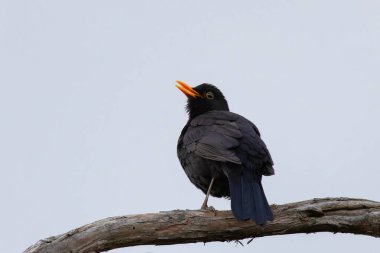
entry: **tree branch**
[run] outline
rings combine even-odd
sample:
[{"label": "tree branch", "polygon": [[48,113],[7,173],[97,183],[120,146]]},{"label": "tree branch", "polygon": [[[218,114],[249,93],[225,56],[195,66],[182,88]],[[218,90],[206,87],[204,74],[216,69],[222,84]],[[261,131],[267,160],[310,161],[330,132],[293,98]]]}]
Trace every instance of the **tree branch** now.
[{"label": "tree branch", "polygon": [[380,203],[368,200],[344,198],[324,198],[280,205],[272,205],[275,220],[262,227],[251,221],[237,221],[232,215],[230,211],[219,211],[215,213],[197,210],[178,210],[147,214],[112,217],[91,223],[60,235],[41,240],[24,251],[24,253],[63,253],[74,252],[86,253],[101,252],[117,248],[141,245],[162,245],[218,241],[227,241],[274,235],[321,232],[346,233],[359,234],[380,237]]}]

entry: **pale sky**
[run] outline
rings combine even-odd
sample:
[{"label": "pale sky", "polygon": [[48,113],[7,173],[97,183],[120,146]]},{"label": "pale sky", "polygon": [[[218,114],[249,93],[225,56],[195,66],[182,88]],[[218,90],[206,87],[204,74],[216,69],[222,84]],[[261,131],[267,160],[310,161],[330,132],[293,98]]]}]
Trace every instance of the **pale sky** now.
[{"label": "pale sky", "polygon": [[[179,209],[199,209],[205,196],[189,182],[175,155],[177,139],[188,118],[184,110],[186,97],[175,88],[175,80],[179,79],[193,86],[206,82],[216,85],[224,92],[232,111],[241,114],[257,125],[274,159],[276,176],[264,178],[263,184],[269,202],[279,204],[319,197],[355,197],[379,201],[380,105],[380,1],[159,1],[16,1],[0,0],[0,191],[1,207],[0,252],[21,252],[40,239],[63,233],[69,230],[106,217]],[[258,238],[245,247],[231,243],[215,243],[168,246],[143,246],[114,250],[115,253],[138,252],[170,253],[179,252],[346,252],[379,252],[380,240],[369,237],[340,234],[320,233],[307,235],[293,235]],[[220,210],[230,209],[230,200],[211,198],[210,204]]]}]

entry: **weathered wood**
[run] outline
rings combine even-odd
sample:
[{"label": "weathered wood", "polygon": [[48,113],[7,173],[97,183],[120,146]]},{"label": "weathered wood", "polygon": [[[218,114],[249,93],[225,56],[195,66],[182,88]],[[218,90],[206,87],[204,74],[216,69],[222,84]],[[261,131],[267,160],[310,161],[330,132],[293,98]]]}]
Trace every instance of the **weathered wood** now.
[{"label": "weathered wood", "polygon": [[41,240],[24,251],[24,253],[79,253],[101,252],[117,248],[141,245],[162,245],[218,241],[227,241],[274,235],[321,232],[346,233],[359,234],[380,237],[380,203],[361,199],[339,198],[324,198],[280,205],[272,205],[275,220],[262,227],[257,225],[250,221],[239,222],[232,215],[230,211],[220,211],[212,212],[196,210],[177,210],[146,214],[111,217],[74,229],[66,233]]}]

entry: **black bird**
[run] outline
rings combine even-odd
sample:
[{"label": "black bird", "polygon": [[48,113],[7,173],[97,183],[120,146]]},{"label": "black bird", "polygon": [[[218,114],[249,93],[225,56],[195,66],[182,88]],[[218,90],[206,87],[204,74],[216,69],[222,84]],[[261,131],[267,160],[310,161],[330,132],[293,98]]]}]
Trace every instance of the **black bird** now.
[{"label": "black bird", "polygon": [[193,88],[181,81],[177,81],[177,87],[188,97],[186,109],[190,118],[180,134],[177,146],[177,155],[184,170],[191,182],[205,193],[206,197],[201,209],[207,209],[207,203],[209,194],[216,197],[226,197],[231,199],[231,208],[234,216],[239,220],[252,220],[261,225],[273,219],[273,214],[265,196],[261,182],[262,176],[274,175],[273,162],[270,154],[265,144],[261,139],[259,130],[254,124],[245,118],[229,111],[228,103],[220,90],[213,85],[205,83]]}]

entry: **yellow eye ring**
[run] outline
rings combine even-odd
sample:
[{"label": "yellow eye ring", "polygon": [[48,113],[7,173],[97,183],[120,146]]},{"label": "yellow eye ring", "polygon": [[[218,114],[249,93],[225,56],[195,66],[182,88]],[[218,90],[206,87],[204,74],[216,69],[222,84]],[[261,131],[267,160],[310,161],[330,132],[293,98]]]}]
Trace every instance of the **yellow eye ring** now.
[{"label": "yellow eye ring", "polygon": [[214,94],[211,92],[206,92],[205,95],[206,98],[211,100],[214,99]]}]

